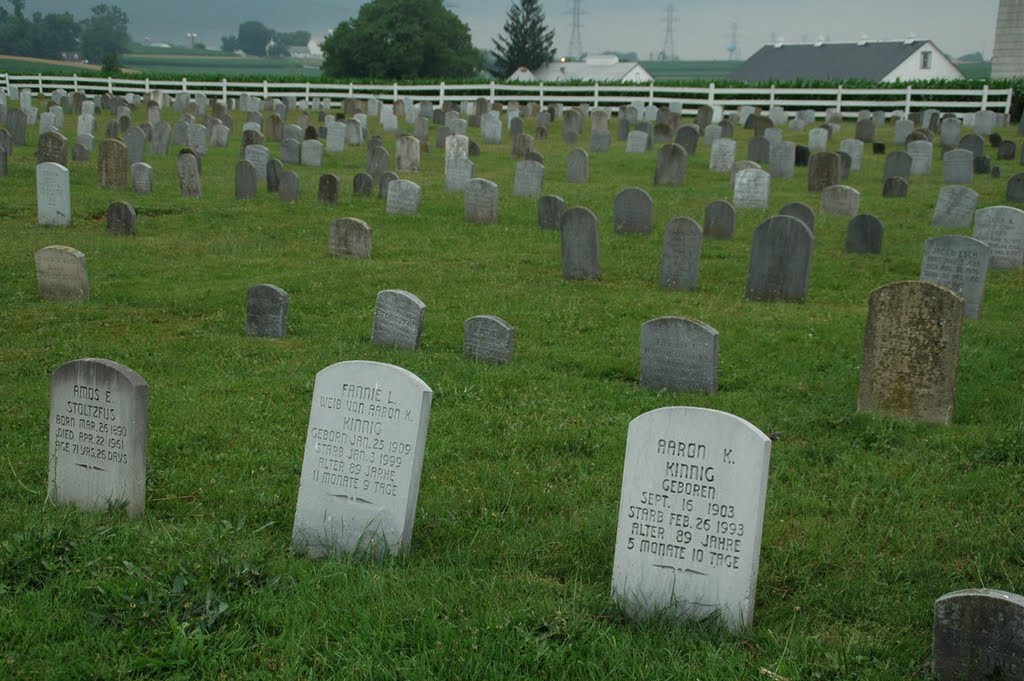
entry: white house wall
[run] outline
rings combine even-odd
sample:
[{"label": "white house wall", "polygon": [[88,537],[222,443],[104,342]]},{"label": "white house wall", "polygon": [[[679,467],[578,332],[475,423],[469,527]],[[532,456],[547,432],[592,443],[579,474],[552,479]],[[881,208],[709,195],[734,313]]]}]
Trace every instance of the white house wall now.
[{"label": "white house wall", "polygon": [[[935,45],[930,42],[926,42],[903,62],[881,80],[884,82],[909,81],[935,79],[964,79],[963,75],[959,71]],[[931,69],[920,69],[921,53],[925,51],[931,51]]]}]

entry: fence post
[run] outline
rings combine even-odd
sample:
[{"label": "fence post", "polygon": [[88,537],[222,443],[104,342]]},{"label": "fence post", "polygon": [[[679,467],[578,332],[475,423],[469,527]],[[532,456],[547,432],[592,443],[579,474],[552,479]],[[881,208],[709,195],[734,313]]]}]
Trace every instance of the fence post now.
[{"label": "fence post", "polygon": [[43,94],[43,87],[42,74],[40,73],[41,74],[37,74],[38,86],[38,93],[41,97]]},{"label": "fence post", "polygon": [[393,87],[393,104],[398,101],[399,98],[398,93],[398,84],[394,82]]},{"label": "fence post", "polygon": [[268,83],[265,79],[263,82],[263,98],[265,99],[269,97]]},{"label": "fence post", "polygon": [[77,73],[73,73],[73,90],[78,90],[78,78]]},{"label": "fence post", "polygon": [[108,76],[107,81],[108,81],[107,86],[108,84],[108,94],[112,95],[114,94],[113,89],[112,77]]},{"label": "fence post", "polygon": [[649,85],[649,100],[648,102],[649,106],[654,106],[655,91],[654,90],[654,80]]},{"label": "fence post", "polygon": [[708,89],[707,104],[712,107],[715,99],[715,83],[713,82],[708,84]]},{"label": "fence post", "polygon": [[446,82],[442,81],[439,86],[439,107],[443,109],[445,101],[445,83]]},{"label": "fence post", "polygon": [[841,84],[837,86],[836,93],[836,109],[841,121],[842,119],[842,86]]},{"label": "fence post", "polygon": [[775,91],[776,87],[773,82],[770,87],[769,100],[769,109],[773,108],[775,104],[776,93]]},{"label": "fence post", "polygon": [[494,81],[490,81],[490,96],[489,101],[493,104],[495,100],[495,85]]},{"label": "fence post", "polygon": [[910,114],[911,110],[912,96],[912,86],[908,85],[906,89],[905,105],[904,112],[904,116],[909,119]]},{"label": "fence post", "polygon": [[982,95],[981,110],[986,110],[988,102],[989,94],[989,87],[987,83],[982,87]]},{"label": "fence post", "polygon": [[[544,110],[544,82],[540,81],[538,86],[539,108]],[[476,113],[480,116],[480,111]]]}]

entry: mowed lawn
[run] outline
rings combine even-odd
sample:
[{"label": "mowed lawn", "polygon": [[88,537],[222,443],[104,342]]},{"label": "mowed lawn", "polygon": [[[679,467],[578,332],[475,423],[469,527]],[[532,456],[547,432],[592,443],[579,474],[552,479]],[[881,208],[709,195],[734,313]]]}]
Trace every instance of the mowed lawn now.
[{"label": "mowed lawn", "polygon": [[[881,199],[883,156],[870,155],[847,183],[862,191],[861,208],[885,222],[882,256],[845,254],[846,219],[818,215],[809,293],[804,304],[750,302],[743,296],[752,232],[758,224],[791,200],[819,204],[807,191],[807,168],[772,184],[771,210],[741,210],[734,241],[704,241],[699,291],[673,292],[657,288],[663,225],[677,215],[701,220],[709,201],[731,198],[729,174],[710,174],[707,146],[692,155],[682,188],[653,187],[655,152],[626,156],[623,141],[590,159],[590,183],[569,185],[560,123],[534,147],[546,156],[545,191],[595,211],[600,221],[602,281],[565,281],[560,276],[559,233],[537,228],[537,199],[513,197],[509,144],[483,146],[474,173],[501,186],[498,225],[465,224],[461,195],[444,191],[444,152],[431,146],[418,173],[402,173],[424,189],[419,216],[388,216],[382,199],[352,198],[352,176],[366,166],[365,146],[327,155],[324,169],[300,168],[302,199],[289,206],[264,190],[251,202],[232,198],[243,116],[236,113],[231,145],[203,158],[203,199],[181,199],[172,156],[154,157],[155,193],[97,189],[97,162],[71,163],[72,227],[37,226],[33,148],[16,147],[0,187],[0,328],[0,468],[0,678],[666,679],[903,679],[929,676],[933,601],[946,592],[979,586],[1024,593],[1024,341],[1024,272],[990,271],[980,320],[965,321],[953,425],[940,427],[855,413],[867,297],[878,285],[918,278],[925,239],[945,232],[929,225],[942,174],[938,145],[932,175],[912,178],[908,199]],[[709,407],[742,416],[774,438],[753,627],[736,635],[710,623],[630,622],[612,602],[609,585],[628,421],[649,410],[674,405]],[[410,553],[381,563],[305,559],[291,553],[290,538],[315,373],[334,362],[359,359],[393,363],[414,372],[435,391]],[[150,384],[147,513],[133,522],[120,513],[86,514],[46,503],[50,373],[66,361],[99,356],[130,366]],[[660,315],[687,315],[720,331],[719,392],[712,396],[647,390],[638,383],[640,325]],[[52,243],[73,246],[87,256],[92,295],[87,303],[45,303],[38,299],[32,253]],[[421,348],[413,353],[370,344],[375,295],[391,288],[411,291],[428,306]],[[518,329],[515,359],[505,367],[478,363],[462,357],[462,321],[477,314],[499,315]],[[256,283],[274,283],[290,293],[289,336],[277,341],[244,335],[246,289]],[[629,186],[645,187],[655,199],[655,232],[649,236],[616,235],[611,221],[614,194]],[[327,253],[328,224],[347,215],[365,220],[373,229],[372,259],[338,259]],[[106,236],[104,212],[116,200],[129,200],[138,211],[138,235],[128,238]],[[979,207],[1001,204],[1017,161],[1002,161],[1002,178],[976,177]],[[344,192],[337,207],[316,204],[319,173],[338,173]],[[737,130],[740,159],[752,132]],[[829,147],[854,134],[849,122]],[[805,144],[807,134],[785,131],[786,138]]]}]

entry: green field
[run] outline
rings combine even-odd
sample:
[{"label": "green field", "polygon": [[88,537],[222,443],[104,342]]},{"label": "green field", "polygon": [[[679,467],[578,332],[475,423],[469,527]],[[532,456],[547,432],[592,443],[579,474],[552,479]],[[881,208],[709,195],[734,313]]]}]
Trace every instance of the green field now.
[{"label": "green field", "polygon": [[306,64],[299,60],[282,58],[262,58],[240,57],[218,53],[208,54],[191,54],[179,52],[167,54],[141,53],[129,53],[124,55],[122,61],[125,68],[152,73],[180,74],[184,73],[238,75],[265,75],[270,78],[277,76],[306,75],[316,77],[321,75],[319,66]]},{"label": "green field", "polygon": [[[652,187],[656,154],[625,155],[620,141],[609,154],[591,154],[589,184],[568,184],[560,123],[537,146],[547,164],[544,191],[593,210],[600,220],[602,280],[584,282],[561,279],[559,233],[537,228],[536,198],[513,197],[509,146],[484,146],[474,172],[500,184],[499,224],[466,225],[461,195],[444,191],[444,151],[430,148],[419,172],[402,174],[424,188],[419,216],[389,216],[381,199],[354,199],[350,181],[366,164],[364,148],[328,155],[324,169],[300,167],[302,199],[292,206],[263,191],[251,202],[232,198],[242,118],[238,114],[231,146],[203,158],[203,199],[180,198],[173,157],[154,157],[155,193],[97,189],[97,162],[71,163],[72,225],[64,230],[37,226],[33,149],[15,148],[0,204],[0,327],[0,439],[0,678],[677,679],[891,680],[929,677],[933,601],[946,592],[979,586],[1024,593],[1024,409],[1023,272],[990,271],[981,319],[964,322],[953,425],[943,427],[859,414],[855,410],[867,298],[878,285],[918,278],[924,240],[945,231],[928,226],[943,170],[913,179],[907,200],[881,199],[883,157],[871,155],[848,183],[862,191],[860,207],[886,224],[882,256],[845,254],[846,218],[818,215],[809,294],[804,304],[754,303],[743,296],[752,232],[758,224],[791,200],[819,204],[806,190],[806,167],[789,180],[773,180],[770,210],[741,210],[734,240],[703,243],[699,290],[678,293],[657,288],[664,223],[679,215],[701,220],[710,200],[731,198],[729,174],[709,174],[706,146],[690,158],[684,187]],[[741,416],[774,438],[753,627],[735,635],[709,622],[630,622],[611,600],[610,581],[626,433],[631,418],[672,404],[714,408]],[[435,391],[410,553],[378,564],[346,559],[311,561],[292,553],[290,539],[314,376],[331,363],[358,359],[393,363],[417,374]],[[147,513],[133,522],[117,510],[90,515],[47,503],[49,378],[62,363],[83,357],[104,357],[129,366],[148,380],[149,402]],[[640,325],[663,314],[697,318],[720,331],[719,393],[702,395],[646,390],[638,381]],[[391,288],[411,291],[428,305],[420,350],[388,350],[369,343],[376,293]],[[38,299],[32,253],[51,244],[71,245],[87,256],[92,298],[76,305]],[[462,357],[463,320],[478,314],[499,315],[517,328],[516,357],[508,366],[485,365]],[[289,337],[274,341],[244,335],[246,289],[272,282],[290,293]],[[651,236],[616,235],[611,222],[614,194],[628,186],[647,187],[655,201],[655,230]],[[362,218],[373,228],[373,256],[359,261],[329,256],[328,224],[344,215]],[[115,200],[131,201],[140,215],[136,237],[107,236],[104,211]],[[1001,204],[1017,162],[1005,162],[1002,179],[976,177],[981,206]],[[339,206],[318,205],[315,186],[322,171],[340,175],[344,192]],[[738,130],[738,149],[745,149],[751,132]],[[851,123],[831,143],[853,135]]]},{"label": "green field", "polygon": [[97,72],[84,69],[78,66],[58,64],[52,64],[23,60],[15,58],[0,58],[0,73],[21,74],[32,74],[47,73],[70,74],[79,73],[83,75],[90,75],[95,76]]}]

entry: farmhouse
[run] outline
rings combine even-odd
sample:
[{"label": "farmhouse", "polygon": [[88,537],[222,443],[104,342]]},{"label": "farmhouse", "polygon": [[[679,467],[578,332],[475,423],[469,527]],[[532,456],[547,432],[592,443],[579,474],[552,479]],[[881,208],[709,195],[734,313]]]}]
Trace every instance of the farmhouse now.
[{"label": "farmhouse", "polygon": [[[540,67],[532,74],[535,80],[548,82],[571,81],[582,81],[622,83],[646,83],[655,80],[638,62],[621,62],[616,55],[600,54],[586,57],[583,62],[551,62]],[[529,76],[520,69],[512,75],[515,80],[530,81]]]},{"label": "farmhouse", "polygon": [[752,82],[789,81],[805,79],[838,80],[858,79],[887,82],[939,79],[964,79],[963,75],[952,61],[929,40],[908,40],[902,41],[863,41],[847,43],[771,44],[761,48],[731,74],[731,79]]}]

